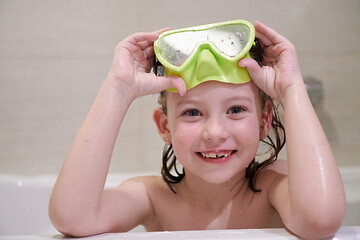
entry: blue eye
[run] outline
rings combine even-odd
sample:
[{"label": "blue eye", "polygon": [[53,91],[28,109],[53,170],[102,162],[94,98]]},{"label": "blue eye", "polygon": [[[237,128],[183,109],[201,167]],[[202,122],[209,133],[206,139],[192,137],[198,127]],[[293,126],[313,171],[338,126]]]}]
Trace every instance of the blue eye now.
[{"label": "blue eye", "polygon": [[242,107],[238,106],[233,106],[235,107],[231,107],[228,111],[227,113],[230,114],[238,114],[246,110]]},{"label": "blue eye", "polygon": [[202,114],[196,109],[191,109],[187,110],[182,114],[187,116],[194,117],[201,116]]}]

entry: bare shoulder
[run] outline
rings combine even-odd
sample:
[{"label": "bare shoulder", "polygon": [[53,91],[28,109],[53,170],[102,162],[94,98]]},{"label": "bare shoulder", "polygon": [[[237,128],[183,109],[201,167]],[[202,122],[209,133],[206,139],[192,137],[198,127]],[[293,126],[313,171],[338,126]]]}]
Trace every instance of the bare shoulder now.
[{"label": "bare shoulder", "polygon": [[281,180],[287,178],[288,172],[288,162],[285,160],[278,160],[273,163],[265,167],[260,173],[258,177],[258,184],[263,187],[263,188],[268,189],[274,184],[272,183],[276,183]]},{"label": "bare shoulder", "polygon": [[126,191],[132,192],[139,196],[144,195],[152,202],[152,204],[156,203],[157,202],[153,200],[155,199],[162,198],[168,198],[172,196],[173,194],[170,189],[167,185],[163,180],[161,176],[137,176],[139,177],[134,177],[127,180],[120,184],[117,188],[118,189]]},{"label": "bare shoulder", "polygon": [[267,170],[276,172],[278,174],[284,175],[288,175],[288,164],[287,160],[280,160],[280,159],[267,166],[264,170],[265,171]]},{"label": "bare shoulder", "polygon": [[146,192],[150,200],[152,200],[153,204],[157,205],[161,198],[162,199],[166,199],[166,201],[168,201],[175,196],[177,196],[170,188],[165,182],[161,176],[141,176],[137,177],[131,178],[125,181],[120,185],[119,184],[119,188],[129,187],[134,188],[140,188]]},{"label": "bare shoulder", "polygon": [[106,190],[109,192],[113,192],[113,196],[117,197],[117,202],[124,204],[124,201],[129,201],[131,204],[141,206],[145,209],[152,212],[153,205],[153,201],[152,201],[154,193],[159,192],[163,187],[162,178],[159,176],[140,176],[136,177],[130,178],[120,183],[116,188]]},{"label": "bare shoulder", "polygon": [[159,176],[136,176],[138,177],[133,177],[126,180],[121,183],[117,188],[118,189],[126,189],[128,188],[135,189],[133,188],[140,189],[147,191],[152,189],[155,188],[163,186],[163,182],[161,177]]},{"label": "bare shoulder", "polygon": [[163,226],[159,223],[159,218],[164,215],[168,215],[169,211],[171,205],[176,205],[176,195],[174,194],[163,180],[161,176],[142,176],[129,179],[122,183],[118,188],[124,190],[132,192],[135,200],[133,204],[137,204],[138,199],[146,199],[146,201],[149,206],[149,213],[147,216],[140,224],[144,226],[147,231],[158,231],[163,230]]}]

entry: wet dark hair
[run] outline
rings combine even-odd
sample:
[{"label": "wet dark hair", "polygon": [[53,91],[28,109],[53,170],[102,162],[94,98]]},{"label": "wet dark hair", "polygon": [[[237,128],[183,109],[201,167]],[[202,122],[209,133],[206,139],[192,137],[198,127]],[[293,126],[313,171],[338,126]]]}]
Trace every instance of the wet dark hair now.
[{"label": "wet dark hair", "polygon": [[[261,90],[259,89],[260,93],[261,107],[263,110],[267,101],[272,105],[272,119],[271,126],[272,126],[270,134],[265,138],[260,141],[270,148],[265,154],[269,155],[265,160],[257,161],[255,157],[247,167],[245,173],[245,178],[248,182],[248,186],[254,193],[261,192],[261,189],[256,189],[256,181],[259,174],[265,167],[275,162],[278,158],[280,152],[284,146],[286,141],[285,130],[278,112],[278,104],[274,103],[273,99]],[[179,165],[171,144],[165,144],[162,157],[162,165],[161,174],[164,181],[174,193],[176,193],[172,185],[179,183],[185,176],[185,168],[179,169]],[[261,67],[262,65],[262,56],[260,46],[256,39],[255,47],[251,50],[251,54]],[[159,96],[158,101],[164,114],[167,115],[166,95],[166,91],[162,91]],[[162,65],[155,58],[154,69],[155,74],[162,76],[164,69]]]}]

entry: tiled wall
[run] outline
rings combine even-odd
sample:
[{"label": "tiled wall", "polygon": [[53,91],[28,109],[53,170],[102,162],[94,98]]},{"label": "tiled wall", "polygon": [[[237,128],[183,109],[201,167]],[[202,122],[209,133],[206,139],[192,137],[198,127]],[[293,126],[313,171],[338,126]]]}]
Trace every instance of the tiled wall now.
[{"label": "tiled wall", "polygon": [[[312,76],[322,81],[324,89],[324,98],[315,106],[340,165],[360,165],[360,44],[360,0],[306,0],[302,1],[276,0],[269,1],[217,0],[187,0],[183,1],[167,0],[75,0],[30,0],[26,1],[14,0],[1,0],[0,5],[0,173],[13,174],[52,174],[57,173],[70,145],[106,74],[111,62],[113,50],[117,43],[129,34],[139,31],[151,31],[167,26],[176,28],[234,19],[261,20],[286,36],[296,45],[304,76]],[[162,144],[151,118],[152,110],[156,105],[157,96],[148,96],[136,101],[131,107],[121,130],[111,166],[111,172],[142,172],[146,171],[159,172]]]}]

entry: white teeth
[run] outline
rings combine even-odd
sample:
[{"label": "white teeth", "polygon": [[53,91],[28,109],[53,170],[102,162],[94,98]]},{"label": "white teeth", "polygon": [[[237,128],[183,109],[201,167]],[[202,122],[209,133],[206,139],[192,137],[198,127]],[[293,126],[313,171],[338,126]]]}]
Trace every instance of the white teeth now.
[{"label": "white teeth", "polygon": [[215,154],[217,153],[201,153],[202,156],[208,158],[216,159],[217,158],[221,158],[228,157],[231,153],[231,151],[230,151],[226,153]]}]

